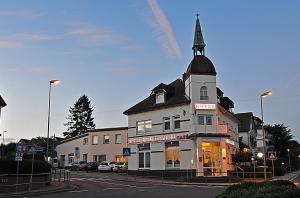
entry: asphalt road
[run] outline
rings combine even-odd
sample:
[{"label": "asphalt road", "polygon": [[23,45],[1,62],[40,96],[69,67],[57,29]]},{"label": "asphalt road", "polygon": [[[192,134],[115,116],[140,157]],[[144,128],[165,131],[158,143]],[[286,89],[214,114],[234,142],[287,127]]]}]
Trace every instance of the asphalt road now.
[{"label": "asphalt road", "polygon": [[76,185],[80,188],[75,191],[69,191],[61,193],[45,195],[38,197],[45,198],[81,198],[104,197],[115,198],[120,197],[125,198],[129,197],[156,198],[169,198],[167,197],[176,198],[200,198],[198,197],[212,198],[221,193],[225,190],[225,187],[219,186],[210,186],[188,185],[168,184],[164,184],[149,182],[120,181],[115,180],[113,176],[111,178],[109,174],[90,173],[90,177],[88,174],[76,175],[73,174],[73,178],[71,178],[71,184]]}]

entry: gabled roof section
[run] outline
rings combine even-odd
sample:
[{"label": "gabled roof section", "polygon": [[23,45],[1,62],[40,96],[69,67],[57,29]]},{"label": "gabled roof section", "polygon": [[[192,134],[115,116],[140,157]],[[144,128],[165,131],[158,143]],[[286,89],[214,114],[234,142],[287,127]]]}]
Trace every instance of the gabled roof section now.
[{"label": "gabled roof section", "polygon": [[250,125],[253,119],[253,114],[252,112],[248,112],[246,113],[241,113],[235,114],[238,119],[240,120],[240,125],[239,123],[238,130],[240,132],[246,132],[250,131]]},{"label": "gabled roof section", "polygon": [[164,103],[162,103],[156,104],[156,98],[155,94],[152,94],[145,99],[140,102],[122,113],[126,115],[127,115],[155,110],[184,104],[188,104],[190,103],[190,99],[185,95],[185,88],[184,83],[181,79],[177,79],[168,85],[166,85],[162,83],[155,87],[152,91],[156,90],[158,88],[167,88],[166,92],[166,99]]},{"label": "gabled roof section", "polygon": [[5,107],[7,105],[4,100],[1,96],[0,94],[0,108],[3,107]]}]

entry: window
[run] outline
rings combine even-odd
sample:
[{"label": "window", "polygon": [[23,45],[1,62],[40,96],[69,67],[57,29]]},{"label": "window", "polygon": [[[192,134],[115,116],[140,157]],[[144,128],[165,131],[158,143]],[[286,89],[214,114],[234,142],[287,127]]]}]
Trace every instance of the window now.
[{"label": "window", "polygon": [[99,143],[99,139],[98,135],[94,135],[93,137],[92,135],[92,143],[93,145],[97,145]]},{"label": "window", "polygon": [[179,142],[177,141],[175,142],[167,142],[165,143],[166,147],[166,167],[169,168],[179,168],[180,166],[180,157]]},{"label": "window", "polygon": [[88,143],[88,138],[84,138],[83,141],[83,145],[89,144]]},{"label": "window", "polygon": [[140,169],[146,169],[150,168],[151,163],[150,150],[150,144],[148,143],[146,144],[142,144],[138,145],[138,151],[139,149],[138,158],[139,162],[138,163]]},{"label": "window", "polygon": [[200,100],[208,100],[208,94],[207,87],[206,86],[202,86],[200,89]]},{"label": "window", "polygon": [[198,124],[201,125],[212,125],[212,115],[198,115]]},{"label": "window", "polygon": [[103,138],[103,144],[109,144],[109,136],[108,135],[104,135]]},{"label": "window", "polygon": [[115,137],[115,144],[121,144],[121,134],[116,134]]},{"label": "window", "polygon": [[106,161],[106,155],[94,155],[93,157],[93,161],[96,162],[101,162]]},{"label": "window", "polygon": [[74,153],[70,153],[69,155],[68,153],[68,164],[72,164],[74,161]]},{"label": "window", "polygon": [[165,117],[163,118],[164,126],[163,124],[164,128],[164,131],[166,131],[170,130],[170,123],[171,125],[170,121],[170,117]]},{"label": "window", "polygon": [[180,115],[175,115],[177,116],[173,116],[173,128],[175,129],[179,129],[180,127]]},{"label": "window", "polygon": [[138,121],[137,124],[137,132],[140,133],[150,132],[152,127],[152,122],[151,120],[147,120],[145,121]]},{"label": "window", "polygon": [[165,97],[164,92],[160,92],[156,94],[156,104],[163,103],[165,102]]},{"label": "window", "polygon": [[87,162],[87,158],[88,154],[83,154],[83,161]]}]

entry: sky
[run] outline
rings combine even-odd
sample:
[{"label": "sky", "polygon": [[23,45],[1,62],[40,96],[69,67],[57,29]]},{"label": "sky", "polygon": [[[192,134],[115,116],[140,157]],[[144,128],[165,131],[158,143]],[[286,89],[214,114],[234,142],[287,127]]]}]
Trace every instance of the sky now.
[{"label": "sky", "polygon": [[18,1],[14,0],[2,0],[0,8],[0,94],[8,104],[2,109],[0,132],[8,131],[5,135],[5,142],[17,141],[21,138],[29,138],[47,135],[48,89],[50,79],[60,79],[61,83],[52,87],[51,106],[50,135],[62,136],[62,132],[67,129],[65,125],[69,109],[81,95],[85,94],[90,98],[94,113],[96,128],[127,126],[127,117],[121,113],[125,110],[148,96],[152,88],[162,82],[167,84],[182,76],[193,57],[192,46],[196,16],[198,12],[206,48],[206,56],[212,60],[217,71],[217,84],[235,103],[234,113],[251,112],[260,117],[260,105],[259,94],[272,89],[273,96],[264,99],[264,114],[265,122],[270,124],[283,123],[291,129],[296,139],[300,141],[299,111],[300,63],[299,48],[300,22],[299,1],[288,2],[271,0],[238,1],[166,0],[99,0],[53,0],[49,1],[35,0]]}]

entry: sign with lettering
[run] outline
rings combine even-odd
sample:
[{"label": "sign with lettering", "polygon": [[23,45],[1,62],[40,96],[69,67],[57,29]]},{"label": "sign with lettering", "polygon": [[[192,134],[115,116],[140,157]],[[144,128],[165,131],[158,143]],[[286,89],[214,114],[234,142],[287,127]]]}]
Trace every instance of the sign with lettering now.
[{"label": "sign with lettering", "polygon": [[168,141],[175,140],[188,139],[188,135],[186,134],[166,134],[164,135],[149,136],[143,137],[128,138],[128,144],[137,144],[149,142],[153,142]]},{"label": "sign with lettering", "polygon": [[214,104],[195,104],[195,109],[198,110],[215,110],[216,109],[216,105]]}]

